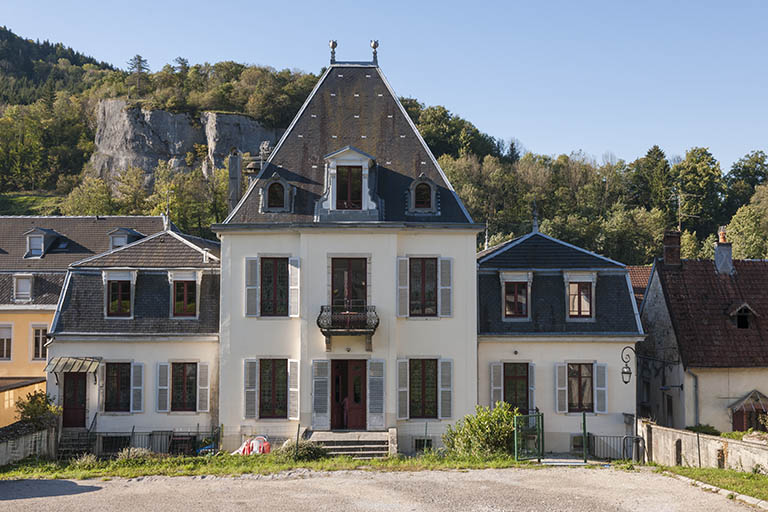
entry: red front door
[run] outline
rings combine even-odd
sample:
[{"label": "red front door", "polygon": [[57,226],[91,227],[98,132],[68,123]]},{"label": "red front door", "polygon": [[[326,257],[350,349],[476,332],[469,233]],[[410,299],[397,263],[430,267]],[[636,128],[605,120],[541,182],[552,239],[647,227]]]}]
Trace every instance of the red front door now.
[{"label": "red front door", "polygon": [[332,364],[332,380],[333,384],[332,395],[332,420],[331,425],[332,429],[366,430],[366,360],[334,360]]},{"label": "red front door", "polygon": [[72,373],[66,372],[64,376],[63,416],[62,421],[63,427],[86,427],[86,373]]}]

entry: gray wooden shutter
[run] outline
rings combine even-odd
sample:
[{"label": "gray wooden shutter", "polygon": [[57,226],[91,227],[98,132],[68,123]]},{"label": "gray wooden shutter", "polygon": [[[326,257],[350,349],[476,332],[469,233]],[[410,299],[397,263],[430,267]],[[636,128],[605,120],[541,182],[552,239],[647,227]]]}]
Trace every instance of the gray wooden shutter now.
[{"label": "gray wooden shutter", "polygon": [[258,389],[259,363],[258,359],[244,359],[244,419],[253,419],[258,417]]},{"label": "gray wooden shutter", "polygon": [[245,312],[246,316],[259,316],[259,288],[258,284],[259,278],[259,258],[246,258],[245,301]]},{"label": "gray wooden shutter", "polygon": [[453,309],[452,306],[452,258],[439,258],[439,293],[438,297],[439,303],[439,317],[451,317]]},{"label": "gray wooden shutter", "polygon": [[503,401],[503,363],[499,362],[490,362],[490,405],[491,409],[495,408],[497,403]]},{"label": "gray wooden shutter", "polygon": [[368,380],[367,384],[368,394],[368,413],[367,420],[368,430],[381,430],[385,428],[385,360],[369,360],[367,363],[367,370]]},{"label": "gray wooden shutter", "polygon": [[438,411],[440,419],[448,419],[452,418],[452,401],[453,361],[449,359],[439,359],[439,370],[438,380],[439,384]]},{"label": "gray wooden shutter", "polygon": [[143,412],[143,387],[144,367],[143,363],[133,363],[131,367],[131,412]]},{"label": "gray wooden shutter", "polygon": [[315,360],[313,363],[313,392],[312,427],[316,430],[330,430],[330,361],[326,360]]},{"label": "gray wooden shutter", "polygon": [[300,277],[299,258],[289,258],[289,317],[298,317],[300,310],[300,291],[299,287],[300,283]]},{"label": "gray wooden shutter", "polygon": [[288,419],[298,420],[300,416],[299,402],[300,398],[299,391],[299,360],[289,359],[288,362]]},{"label": "gray wooden shutter", "polygon": [[535,363],[528,363],[528,394],[529,410],[528,414],[534,414],[536,406],[535,405]]},{"label": "gray wooden shutter", "polygon": [[397,257],[397,317],[407,317],[409,313],[409,278],[408,257]]},{"label": "gray wooden shutter", "polygon": [[600,413],[605,413],[607,410],[607,364],[595,363],[593,370],[595,394],[595,412]]},{"label": "gray wooden shutter", "polygon": [[197,412],[209,412],[210,386],[209,363],[198,363],[198,373],[197,377],[198,383],[198,399]]},{"label": "gray wooden shutter", "polygon": [[[98,410],[102,412],[105,410],[105,383],[106,379],[105,377],[106,363],[100,363],[98,367],[98,374],[97,378],[98,384]],[[63,383],[62,383],[60,395],[63,397]]]},{"label": "gray wooden shutter", "polygon": [[170,369],[168,363],[157,363],[157,397],[156,408],[158,412],[169,412],[169,401],[170,395],[169,391]]},{"label": "gray wooden shutter", "polygon": [[398,394],[397,419],[409,419],[409,363],[407,359],[397,360],[397,380]]},{"label": "gray wooden shutter", "polygon": [[555,363],[555,378],[556,400],[556,412],[561,413],[567,413],[568,409],[567,370],[567,365],[562,363]]}]

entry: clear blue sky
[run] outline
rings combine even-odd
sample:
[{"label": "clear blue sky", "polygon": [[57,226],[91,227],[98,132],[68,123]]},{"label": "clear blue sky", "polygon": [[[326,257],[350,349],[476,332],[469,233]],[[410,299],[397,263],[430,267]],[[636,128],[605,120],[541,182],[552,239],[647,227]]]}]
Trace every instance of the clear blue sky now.
[{"label": "clear blue sky", "polygon": [[133,54],[145,55],[154,71],[181,55],[193,62],[228,60],[315,72],[328,63],[328,39],[338,39],[338,60],[370,59],[369,39],[379,39],[379,63],[399,96],[412,96],[429,105],[440,104],[474,123],[480,130],[505,139],[518,138],[530,152],[556,154],[581,150],[599,160],[606,151],[628,161],[643,155],[652,144],[659,144],[669,156],[682,155],[692,146],[708,146],[726,173],[732,163],[752,149],[768,150],[768,1],[617,1],[507,2],[393,1],[382,2],[153,0],[81,2],[11,0],[0,8],[0,22],[23,37],[60,42],[122,68]]}]

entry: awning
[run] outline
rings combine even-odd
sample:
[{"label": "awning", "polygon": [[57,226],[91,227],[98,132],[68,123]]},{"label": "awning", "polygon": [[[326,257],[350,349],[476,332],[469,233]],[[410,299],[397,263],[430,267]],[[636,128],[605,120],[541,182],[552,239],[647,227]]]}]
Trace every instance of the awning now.
[{"label": "awning", "polygon": [[101,360],[101,357],[55,357],[49,361],[44,371],[47,373],[60,373],[64,372],[85,373],[95,373]]},{"label": "awning", "polygon": [[729,407],[734,413],[740,410],[749,411],[757,411],[761,412],[768,411],[768,396],[757,390],[753,390],[744,397],[730,405]]}]

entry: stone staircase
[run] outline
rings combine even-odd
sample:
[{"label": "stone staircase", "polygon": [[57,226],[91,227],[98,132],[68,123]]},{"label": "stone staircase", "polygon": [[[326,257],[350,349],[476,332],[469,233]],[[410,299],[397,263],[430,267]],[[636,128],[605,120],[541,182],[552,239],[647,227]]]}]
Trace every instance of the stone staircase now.
[{"label": "stone staircase", "polygon": [[[357,459],[367,460],[387,457],[391,454],[397,453],[396,440],[396,433],[388,432],[368,432],[325,431],[321,432],[312,432],[307,440],[323,445],[329,452],[330,456],[347,456]],[[390,439],[394,439],[394,445],[390,443]]]},{"label": "stone staircase", "polygon": [[95,434],[90,434],[86,429],[63,429],[58,443],[57,458],[60,460],[68,460],[79,456],[85,453],[93,452],[96,438]]}]

